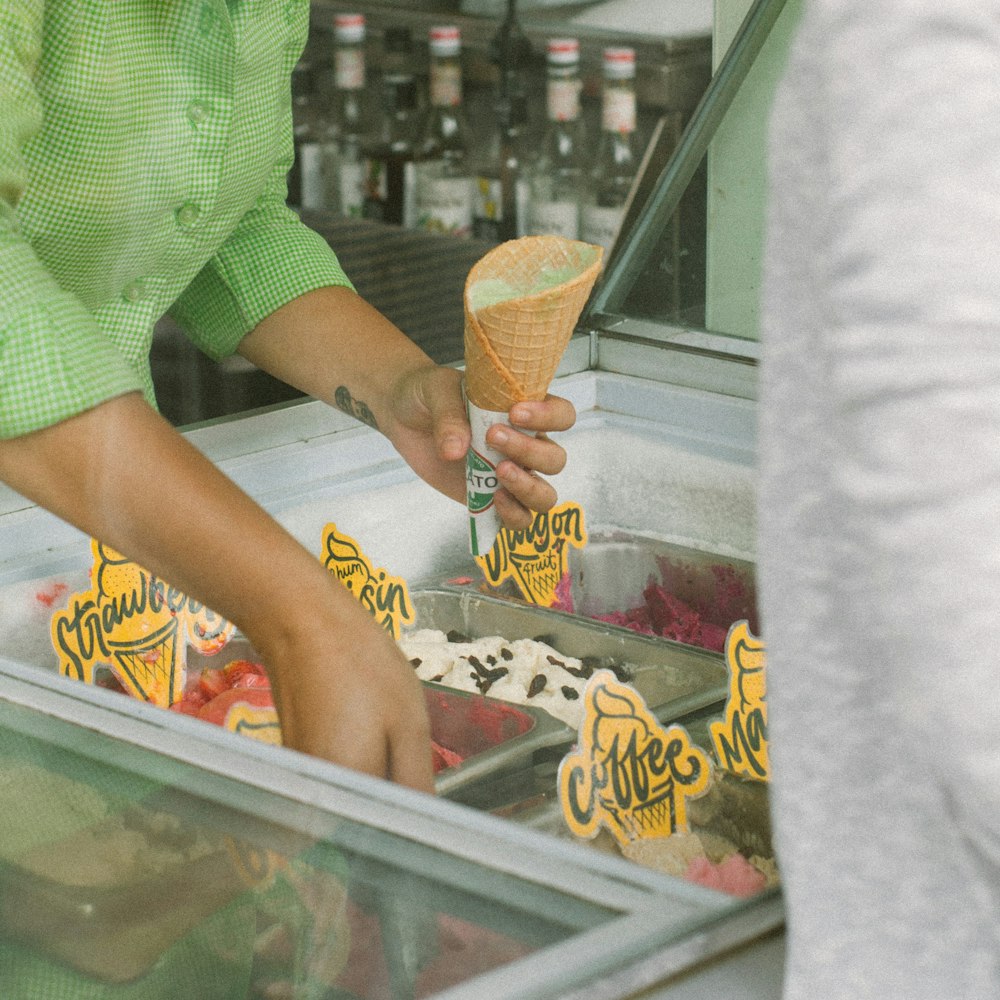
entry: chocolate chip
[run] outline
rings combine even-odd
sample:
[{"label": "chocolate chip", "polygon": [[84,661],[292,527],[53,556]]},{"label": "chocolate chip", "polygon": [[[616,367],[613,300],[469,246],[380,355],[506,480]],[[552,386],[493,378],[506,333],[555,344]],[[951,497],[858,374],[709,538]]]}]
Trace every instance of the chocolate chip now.
[{"label": "chocolate chip", "polygon": [[514,659],[514,654],[510,649],[506,647],[502,647],[499,652],[502,659],[509,661]]},{"label": "chocolate chip", "polygon": [[567,700],[577,700],[579,697],[579,693],[576,689],[569,686],[562,686],[561,691]]},{"label": "chocolate chip", "polygon": [[586,679],[593,675],[593,668],[584,664],[578,668],[565,664],[564,669],[572,675],[582,679]]},{"label": "chocolate chip", "polygon": [[446,637],[449,642],[456,643],[465,643],[470,641],[470,637],[456,630],[450,630],[446,633]]},{"label": "chocolate chip", "polygon": [[480,660],[475,655],[470,655],[465,657],[470,664],[477,672],[481,674],[485,673],[486,669]]},{"label": "chocolate chip", "polygon": [[495,666],[497,662],[496,658],[491,654],[486,657],[487,663],[491,666]]},{"label": "chocolate chip", "polygon": [[439,674],[430,679],[434,682],[440,682],[444,679],[444,674]]},{"label": "chocolate chip", "polygon": [[615,675],[617,679],[623,683],[628,683],[632,681],[633,677],[633,671],[626,666],[616,663],[613,661],[608,665]]},{"label": "chocolate chip", "polygon": [[550,664],[561,667],[565,667],[566,665],[564,662],[552,655],[548,655],[546,659]]},{"label": "chocolate chip", "polygon": [[410,661],[412,667],[416,669],[422,664],[422,660],[418,657],[413,657]]},{"label": "chocolate chip", "polygon": [[531,698],[539,694],[545,688],[547,681],[546,675],[540,673],[535,675],[530,684],[527,693],[527,697]]}]

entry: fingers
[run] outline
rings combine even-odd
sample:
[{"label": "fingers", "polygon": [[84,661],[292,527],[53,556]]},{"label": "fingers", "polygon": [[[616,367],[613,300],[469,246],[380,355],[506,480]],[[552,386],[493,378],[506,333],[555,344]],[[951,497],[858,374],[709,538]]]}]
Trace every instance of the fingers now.
[{"label": "fingers", "polygon": [[527,401],[516,403],[511,409],[509,416],[512,425],[526,431],[539,431],[544,432],[569,430],[576,421],[575,409],[571,401],[555,396],[547,395],[542,401]]},{"label": "fingers", "polygon": [[[561,446],[541,433],[536,436],[521,433],[505,425],[499,424],[490,428],[486,437],[487,443],[512,463],[516,463],[522,470],[529,470],[545,475],[555,475],[563,471],[566,463],[566,452]],[[515,477],[513,470],[509,470],[510,483],[504,482],[503,485],[521,486],[526,487],[531,485]],[[502,482],[504,477],[498,465],[498,469]]]}]

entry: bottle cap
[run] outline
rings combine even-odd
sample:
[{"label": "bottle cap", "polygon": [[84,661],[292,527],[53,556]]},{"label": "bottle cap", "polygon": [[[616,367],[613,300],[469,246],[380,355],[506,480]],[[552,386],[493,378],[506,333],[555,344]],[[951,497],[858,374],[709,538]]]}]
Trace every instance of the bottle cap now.
[{"label": "bottle cap", "polygon": [[574,38],[553,38],[547,42],[547,62],[554,65],[568,65],[578,62],[580,50],[579,41]]},{"label": "bottle cap", "polygon": [[628,47],[606,47],[603,53],[603,64],[604,76],[609,79],[629,79],[635,76],[635,50]]},{"label": "bottle cap", "polygon": [[439,26],[429,29],[429,42],[431,53],[436,56],[451,56],[459,54],[461,43],[460,29],[456,26]]},{"label": "bottle cap", "polygon": [[366,24],[364,15],[359,13],[342,13],[334,16],[334,28],[336,40],[342,43],[350,43],[364,41]]}]

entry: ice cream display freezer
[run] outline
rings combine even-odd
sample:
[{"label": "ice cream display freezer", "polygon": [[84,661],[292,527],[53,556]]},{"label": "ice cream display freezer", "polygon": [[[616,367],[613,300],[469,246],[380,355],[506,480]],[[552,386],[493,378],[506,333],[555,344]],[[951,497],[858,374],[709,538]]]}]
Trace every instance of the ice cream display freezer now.
[{"label": "ice cream display freezer", "polygon": [[[54,608],[89,586],[90,540],[5,492],[0,524],[0,724],[5,756],[3,949],[9,974],[40,985],[32,996],[47,997],[65,979],[97,996],[117,982],[122,996],[174,996],[166,968],[200,969],[206,996],[250,996],[248,983],[271,977],[340,997],[631,996],[770,930],[782,919],[776,890],[740,901],[566,838],[533,789],[508,792],[504,817],[490,785],[466,785],[467,804],[425,797],[57,675],[50,625]],[[428,582],[461,579],[471,571],[465,513],[414,478],[377,435],[316,403],[308,402],[194,430],[188,436],[317,554],[324,527],[332,522],[356,540],[375,564],[406,580],[432,623],[510,631],[525,605],[479,596],[466,585],[433,589]],[[585,370],[560,376],[556,390],[574,400],[578,425],[564,436],[570,464],[556,480],[562,497],[580,503],[591,528],[682,545],[740,565],[753,560],[752,404],[643,378]],[[661,649],[661,660],[695,664],[694,704],[675,705],[674,715],[715,705],[725,680],[720,657],[710,652],[592,622],[576,637],[582,618],[551,611],[544,627],[526,623],[555,642],[586,643],[587,628],[627,659],[638,658],[629,643]],[[588,364],[588,339],[571,344],[563,368]],[[644,366],[649,372],[663,352],[653,346]]]},{"label": "ice cream display freezer", "polygon": [[[696,747],[708,748],[708,726],[724,712],[728,677],[720,639],[737,619],[755,628],[755,343],[720,331],[692,329],[646,294],[664,278],[666,225],[782,3],[758,0],[699,108],[685,141],[659,177],[642,179],[650,200],[615,256],[563,357],[552,391],[574,402],[578,423],[561,437],[569,462],[553,485],[582,512],[588,540],[572,550],[552,609],[538,609],[507,585],[487,580],[470,554],[467,512],[420,482],[378,433],[315,401],[299,401],[190,428],[185,435],[320,559],[334,529],[382,580],[405,581],[415,612],[406,629],[440,630],[444,643],[530,641],[548,648],[517,706],[500,698],[514,683],[487,659],[450,688],[444,667],[423,678],[442,761],[436,797],[421,795],[74,678],[71,656],[92,655],[125,608],[96,601],[92,540],[0,486],[0,979],[3,994],[31,1000],[74,998],[358,998],[705,1000],[723,993],[765,1000],[779,996],[782,953],[780,887],[740,896],[695,884],[676,869],[570,830],[554,796],[560,762],[575,751],[580,731],[533,699],[567,664],[584,676],[594,666],[634,682],[663,725],[681,722]],[[689,806],[692,835],[730,840],[743,858],[770,852],[766,784],[723,776]],[[214,652],[206,642],[190,653],[191,670],[206,669],[241,639]],[[580,689],[560,674],[557,687],[571,703]],[[469,721],[491,711],[492,728]],[[162,651],[150,643],[133,662]]]}]

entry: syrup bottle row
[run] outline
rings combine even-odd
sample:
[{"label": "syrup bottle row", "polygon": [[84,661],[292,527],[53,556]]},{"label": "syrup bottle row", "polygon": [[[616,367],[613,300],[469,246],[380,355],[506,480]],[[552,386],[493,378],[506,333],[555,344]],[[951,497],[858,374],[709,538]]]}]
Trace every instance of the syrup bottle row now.
[{"label": "syrup bottle row", "polygon": [[497,115],[482,150],[477,150],[464,109],[460,30],[454,26],[433,27],[427,40],[430,59],[425,113],[413,67],[412,41],[407,28],[388,28],[384,37],[383,67],[374,110],[369,99],[365,61],[365,20],[362,14],[337,14],[334,26],[333,92],[318,96],[308,63],[301,63],[293,79],[296,161],[289,178],[289,202],[296,206],[331,211],[345,217],[363,217],[460,237],[472,235],[493,242],[528,234],[555,234],[612,247],[617,234],[638,164],[634,140],[636,126],[635,55],[631,48],[611,47],[604,49],[601,130],[595,152],[584,136],[581,112],[580,46],[574,38],[551,39],[547,44],[544,136],[536,153],[530,148],[529,98],[520,87],[509,95],[504,115]]}]

